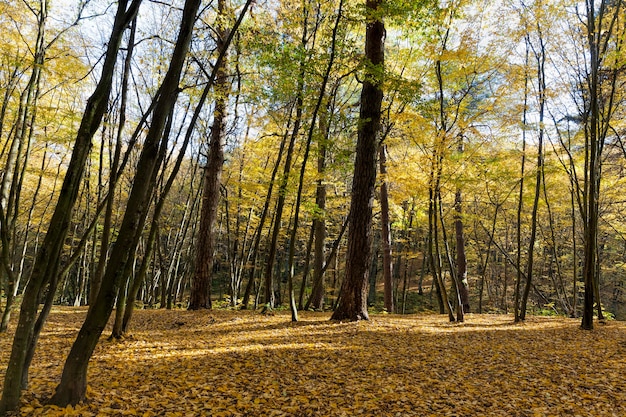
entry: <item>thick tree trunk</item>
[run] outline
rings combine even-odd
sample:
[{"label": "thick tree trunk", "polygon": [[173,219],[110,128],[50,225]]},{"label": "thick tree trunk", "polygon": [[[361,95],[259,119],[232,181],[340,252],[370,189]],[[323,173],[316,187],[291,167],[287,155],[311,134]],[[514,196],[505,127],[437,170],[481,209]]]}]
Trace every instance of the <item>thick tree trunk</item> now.
[{"label": "thick tree trunk", "polygon": [[382,0],[366,0],[366,13],[369,20],[366,27],[365,56],[371,66],[370,71],[365,77],[361,94],[361,103],[355,164],[351,197],[350,218],[345,276],[339,295],[339,304],[332,316],[332,320],[350,320],[369,319],[367,308],[367,292],[372,236],[372,213],[376,176],[376,158],[378,150],[378,135],[380,130],[381,106],[383,97],[382,82],[384,67],[384,48],[385,30],[382,18],[379,17]]},{"label": "thick tree trunk", "polygon": [[[216,99],[213,114],[213,125],[211,129],[208,157],[204,172],[201,215],[196,247],[196,268],[192,283],[189,306],[189,310],[209,309],[212,307],[211,294],[212,275],[215,250],[215,227],[217,223],[217,211],[219,206],[221,178],[224,160],[224,141],[227,118],[227,104],[231,85],[228,76],[228,64],[226,53],[228,32],[223,23],[218,24],[217,35],[217,52],[224,55],[217,73],[215,87]],[[218,19],[226,19],[225,0],[218,0]]]}]

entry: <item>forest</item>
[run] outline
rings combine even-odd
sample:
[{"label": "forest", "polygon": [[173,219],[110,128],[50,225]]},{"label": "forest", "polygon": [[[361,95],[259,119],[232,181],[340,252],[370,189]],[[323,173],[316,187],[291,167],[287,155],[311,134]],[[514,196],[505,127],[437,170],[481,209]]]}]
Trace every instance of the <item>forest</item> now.
[{"label": "forest", "polygon": [[508,313],[516,324],[527,320],[527,314],[576,318],[583,330],[593,330],[596,323],[626,319],[626,15],[623,0],[558,1],[554,0],[233,0],[80,0],[1,0],[0,17],[4,36],[0,43],[0,336],[11,331],[12,345],[7,351],[0,415],[16,409],[50,311],[72,306],[86,313],[50,402],[59,406],[80,403],[87,393],[87,367],[108,322],[113,339],[122,340],[131,333],[134,310],[251,310],[270,315],[288,310],[294,323],[311,311],[330,312],[334,321],[368,320],[370,314],[439,313],[442,322],[463,323],[468,313]]}]

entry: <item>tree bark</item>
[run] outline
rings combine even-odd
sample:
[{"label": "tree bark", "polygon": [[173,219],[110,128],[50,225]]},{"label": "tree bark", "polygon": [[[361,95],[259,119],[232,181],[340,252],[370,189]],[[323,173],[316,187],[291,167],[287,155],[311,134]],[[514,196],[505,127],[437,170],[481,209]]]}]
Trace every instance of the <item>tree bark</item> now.
[{"label": "tree bark", "polygon": [[[459,296],[462,307],[463,313],[470,313],[469,286],[467,276],[467,262],[465,250],[465,243],[463,217],[463,208],[462,189],[458,186],[455,195],[455,228],[456,250],[456,273],[458,284],[458,288]],[[464,150],[463,141],[463,136],[460,135],[457,150],[462,154]]]},{"label": "tree bark", "polygon": [[[118,6],[102,68],[100,80],[94,92],[88,100],[78,132],[61,191],[44,240],[35,260],[28,285],[26,286],[20,311],[20,316],[4,381],[2,398],[0,402],[0,414],[16,409],[19,403],[22,375],[28,347],[34,338],[35,323],[40,292],[46,283],[51,282],[58,269],[59,259],[70,222],[72,211],[76,201],[87,157],[91,147],[91,141],[108,107],[108,100],[112,85],[112,80],[123,33],[136,14],[142,0],[133,0],[128,8],[128,0],[119,0]],[[51,287],[47,290],[54,292],[56,288]]]},{"label": "tree bark", "polygon": [[339,303],[332,316],[332,320],[350,320],[369,319],[367,308],[367,292],[372,236],[372,213],[376,176],[376,158],[378,150],[378,135],[380,130],[381,110],[383,95],[382,86],[384,67],[384,51],[385,29],[382,19],[382,0],[366,0],[366,15],[367,19],[365,47],[365,56],[368,63],[369,70],[365,77],[362,88],[355,165],[350,205],[348,244],[345,275],[339,295]]},{"label": "tree bark", "polygon": [[317,181],[316,196],[316,205],[319,212],[315,217],[313,221],[314,236],[315,240],[314,251],[313,274],[313,285],[309,303],[311,307],[316,310],[323,310],[324,295],[325,291],[324,278],[325,274],[323,273],[325,252],[326,226],[325,216],[326,202],[326,187],[324,183],[324,175],[326,163],[326,147],[324,143],[319,143],[318,168],[318,174],[322,177]]},{"label": "tree bark", "polygon": [[128,85],[134,48],[136,27],[136,16],[132,23],[124,65],[122,76],[119,123],[117,129],[115,149],[109,177],[109,188],[107,201],[105,211],[100,246],[100,253],[95,272],[91,280],[88,302],[91,306],[95,301],[101,283],[108,256],[112,224],[115,195],[115,188],[117,184],[117,176],[120,162],[122,146],[122,137],[126,120],[126,107],[128,98]]},{"label": "tree bark", "polygon": [[128,271],[127,264],[131,262],[146,218],[155,177],[161,163],[167,139],[163,137],[166,122],[172,118],[172,113],[179,91],[178,85],[191,39],[196,16],[201,0],[186,0],[184,7],[178,38],[175,45],[170,65],[162,84],[162,89],[155,106],[152,121],[140,155],[134,180],[120,229],[119,236],[112,248],[111,254],[95,304],[91,307],[66,360],[60,382],[51,400],[53,404],[60,406],[74,405],[84,400],[87,383],[87,370],[89,362],[100,336],[111,314],[119,287],[125,280],[124,274]]},{"label": "tree bark", "polygon": [[381,178],[380,193],[381,217],[381,226],[383,270],[384,294],[384,308],[389,313],[395,313],[393,293],[393,270],[391,240],[391,226],[389,212],[389,201],[388,192],[386,158],[387,149],[385,144],[381,144],[379,151],[379,162]]},{"label": "tree bark", "polygon": [[546,53],[543,39],[540,32],[538,49],[533,48],[537,66],[537,78],[539,109],[539,125],[537,149],[537,159],[535,191],[531,215],[531,234],[529,244],[525,286],[521,301],[519,316],[519,320],[525,320],[528,299],[532,282],[533,272],[534,249],[536,238],[538,209],[538,205],[541,192],[542,171],[544,157],[543,156],[544,123],[545,107],[545,98],[546,82],[545,67]]},{"label": "tree bark", "polygon": [[[217,74],[215,86],[216,99],[213,114],[213,125],[211,129],[208,157],[204,171],[201,214],[196,246],[196,267],[192,283],[189,306],[188,310],[212,309],[211,292],[212,275],[215,249],[215,228],[217,221],[217,211],[219,206],[221,178],[224,160],[224,141],[227,118],[227,106],[231,85],[228,75],[228,62],[226,52],[227,46],[226,41],[229,31],[222,22],[217,25],[217,52],[224,55],[220,67],[216,67]],[[218,0],[218,22],[226,19],[226,11],[225,0]]]}]

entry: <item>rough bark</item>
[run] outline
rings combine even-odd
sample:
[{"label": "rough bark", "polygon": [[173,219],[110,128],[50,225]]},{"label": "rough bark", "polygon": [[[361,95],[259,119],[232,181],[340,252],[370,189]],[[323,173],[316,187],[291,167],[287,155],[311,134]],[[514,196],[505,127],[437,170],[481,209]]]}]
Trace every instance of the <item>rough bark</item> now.
[{"label": "rough bark", "polygon": [[[201,215],[196,247],[196,267],[192,283],[189,306],[188,310],[212,309],[211,294],[212,272],[213,268],[215,248],[215,227],[217,223],[217,214],[220,198],[221,177],[224,160],[224,141],[227,118],[227,104],[231,85],[228,75],[228,62],[226,52],[227,46],[226,41],[229,32],[223,22],[217,26],[217,52],[224,55],[220,67],[216,67],[217,75],[215,86],[216,99],[213,114],[213,125],[211,129],[208,157],[204,168]],[[218,19],[226,20],[226,14],[225,0],[218,0]]]},{"label": "rough bark", "polygon": [[332,320],[350,320],[369,319],[367,308],[367,290],[371,255],[372,229],[372,213],[376,176],[376,158],[378,150],[378,136],[380,128],[382,97],[383,99],[382,83],[384,64],[384,48],[385,30],[381,14],[382,0],[367,0],[365,5],[368,20],[366,28],[365,53],[369,70],[363,82],[357,141],[349,219],[350,219],[345,275],[340,291],[338,305],[332,316]]}]

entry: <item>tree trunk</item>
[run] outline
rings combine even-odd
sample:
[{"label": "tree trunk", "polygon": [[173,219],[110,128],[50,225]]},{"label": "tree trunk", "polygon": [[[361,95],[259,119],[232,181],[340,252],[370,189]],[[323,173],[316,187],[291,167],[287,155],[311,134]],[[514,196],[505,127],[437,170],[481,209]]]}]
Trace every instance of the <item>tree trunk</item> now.
[{"label": "tree trunk", "polygon": [[384,294],[384,308],[389,313],[395,313],[393,293],[393,282],[392,277],[393,269],[391,243],[391,227],[389,211],[389,204],[386,161],[386,154],[387,152],[386,145],[382,144],[379,150],[379,162],[381,179],[380,192],[381,218],[381,226],[383,270]]},{"label": "tree trunk", "polygon": [[325,170],[326,148],[325,144],[320,143],[318,159],[318,174],[322,177],[317,181],[316,198],[316,203],[319,213],[315,217],[313,223],[315,241],[314,250],[313,273],[313,286],[310,298],[310,307],[316,310],[322,310],[323,306],[325,290],[324,277],[325,275],[323,271],[324,265],[325,250],[326,228],[325,214],[326,204],[326,188],[323,177]]},{"label": "tree trunk", "polygon": [[118,238],[112,248],[111,254],[95,304],[91,307],[66,360],[60,382],[51,400],[53,404],[63,407],[69,404],[74,405],[84,400],[87,382],[87,367],[99,338],[111,314],[119,287],[125,280],[124,275],[135,251],[147,215],[149,203],[157,172],[161,163],[167,139],[163,137],[166,122],[172,118],[172,113],[179,91],[178,85],[191,39],[195,19],[201,0],[187,0],[184,6],[180,29],[169,68],[163,80],[162,89],[155,106],[151,125],[147,133],[143,148],[140,155],[134,180],[120,229]]},{"label": "tree trunk", "polygon": [[[467,262],[465,250],[465,245],[464,230],[462,210],[462,192],[460,187],[457,187],[455,195],[455,227],[456,249],[456,262],[459,298],[462,306],[463,313],[470,313],[469,290],[469,286],[467,276]],[[463,151],[463,136],[460,135],[457,149],[461,154]]]},{"label": "tree trunk", "polygon": [[[525,74],[524,85],[524,101],[522,119],[522,146],[521,167],[519,187],[519,193],[517,211],[517,219],[516,230],[517,248],[516,267],[517,271],[514,294],[514,321],[517,322],[521,321],[520,308],[520,296],[522,276],[522,223],[522,217],[525,175],[526,147],[526,129],[524,128],[527,124],[529,85],[529,74]],[[529,67],[529,48],[526,44],[525,59],[525,68]]]},{"label": "tree trunk", "polygon": [[258,261],[260,249],[260,243],[263,233],[263,228],[267,218],[275,181],[280,165],[285,146],[289,137],[289,129],[291,122],[291,109],[287,129],[282,138],[274,166],[271,174],[268,188],[255,237],[252,252],[253,261],[250,270],[249,277],[242,301],[242,309],[247,309],[249,303],[249,299],[252,294],[253,287],[255,286],[255,280],[256,266]]},{"label": "tree trunk", "polygon": [[532,283],[533,271],[534,247],[536,238],[538,207],[539,200],[541,192],[541,186],[543,166],[543,149],[544,127],[545,101],[545,92],[546,88],[545,69],[546,53],[543,39],[540,32],[538,41],[540,44],[537,48],[533,48],[537,65],[536,74],[537,78],[539,109],[539,129],[538,133],[536,178],[535,191],[531,215],[531,234],[529,244],[526,277],[526,282],[523,295],[522,294],[519,316],[519,320],[525,320],[528,297]]},{"label": "tree trunk", "polygon": [[188,310],[211,309],[212,305],[211,296],[211,287],[215,248],[215,231],[220,195],[221,176],[224,162],[224,138],[226,129],[227,113],[227,106],[231,84],[228,77],[228,62],[226,54],[228,31],[223,22],[226,18],[225,0],[218,0],[217,52],[224,55],[220,67],[216,67],[217,75],[215,86],[215,107],[213,113],[213,125],[211,129],[208,157],[204,172],[201,215],[196,247],[196,267],[192,283],[189,306]]},{"label": "tree trunk", "polygon": [[[72,210],[76,201],[87,157],[91,147],[91,141],[107,109],[117,55],[124,31],[137,12],[141,0],[133,0],[127,11],[128,0],[120,0],[104,60],[100,80],[93,94],[88,100],[78,132],[61,191],[43,243],[36,257],[28,284],[25,289],[20,315],[7,370],[4,381],[2,398],[0,402],[0,414],[17,409],[19,401],[23,370],[27,349],[34,337],[34,331],[39,295],[45,284],[52,281],[57,272],[58,262],[69,226]],[[56,288],[51,287],[47,290],[54,292]]]},{"label": "tree trunk", "polygon": [[121,156],[123,132],[126,120],[126,110],[128,91],[128,83],[131,69],[132,57],[134,49],[136,26],[136,16],[132,23],[127,48],[122,75],[122,80],[119,116],[114,154],[109,177],[109,185],[108,196],[105,211],[100,246],[100,253],[95,272],[91,280],[88,302],[91,306],[95,301],[103,276],[110,244],[115,196],[115,189],[117,182],[117,177]]},{"label": "tree trunk", "polygon": [[369,70],[365,77],[362,90],[355,164],[351,197],[349,234],[345,275],[339,295],[339,304],[332,316],[332,320],[350,320],[369,319],[367,308],[367,290],[372,237],[372,211],[376,177],[376,158],[378,150],[378,135],[380,130],[381,110],[383,95],[382,86],[384,67],[384,48],[385,30],[382,18],[379,17],[382,0],[366,0],[366,14],[368,18],[366,29],[365,54]]}]

